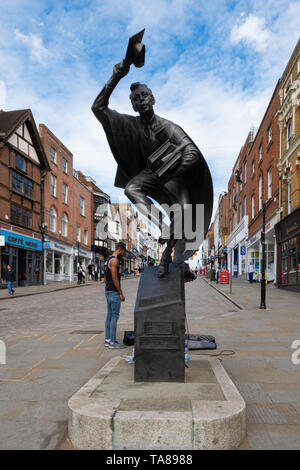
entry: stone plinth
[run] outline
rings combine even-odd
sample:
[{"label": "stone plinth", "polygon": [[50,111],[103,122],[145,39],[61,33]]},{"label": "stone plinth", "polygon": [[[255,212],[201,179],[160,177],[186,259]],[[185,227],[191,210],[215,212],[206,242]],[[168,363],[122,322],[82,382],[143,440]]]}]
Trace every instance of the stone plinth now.
[{"label": "stone plinth", "polygon": [[185,372],[184,350],[185,342],[185,296],[182,270],[171,264],[168,275],[161,279],[157,279],[157,267],[146,268],[140,279],[139,284],[134,315],[135,335],[135,370],[134,377],[136,382],[184,382]]},{"label": "stone plinth", "polygon": [[200,357],[191,356],[190,366],[186,373],[185,383],[134,382],[134,374],[133,365],[127,363],[119,356],[112,359],[83,387],[69,400],[69,436],[74,446],[79,449],[100,449],[171,450],[234,449],[240,445],[246,435],[245,402],[224,369],[219,360],[205,356]]}]

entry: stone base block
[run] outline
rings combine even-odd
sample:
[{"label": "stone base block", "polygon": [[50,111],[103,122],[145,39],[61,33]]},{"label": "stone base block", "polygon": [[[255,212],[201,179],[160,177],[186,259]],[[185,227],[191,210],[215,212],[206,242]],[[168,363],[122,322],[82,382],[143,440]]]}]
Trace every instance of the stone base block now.
[{"label": "stone base block", "polygon": [[134,372],[133,365],[127,363],[119,356],[112,359],[69,400],[69,437],[76,448],[81,449],[177,450],[232,449],[239,447],[246,435],[246,404],[218,359],[207,356],[191,356],[190,366],[187,370],[185,383],[166,383],[133,382]]}]

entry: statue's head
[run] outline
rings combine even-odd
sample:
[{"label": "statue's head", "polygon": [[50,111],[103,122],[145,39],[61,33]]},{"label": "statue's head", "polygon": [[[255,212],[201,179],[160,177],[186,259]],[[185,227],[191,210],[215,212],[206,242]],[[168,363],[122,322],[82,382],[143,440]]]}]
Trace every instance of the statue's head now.
[{"label": "statue's head", "polygon": [[130,88],[131,92],[130,94],[130,98],[134,111],[138,112],[142,117],[148,117],[154,113],[153,108],[155,103],[155,99],[150,88],[146,84],[142,84],[138,82],[131,84]]}]

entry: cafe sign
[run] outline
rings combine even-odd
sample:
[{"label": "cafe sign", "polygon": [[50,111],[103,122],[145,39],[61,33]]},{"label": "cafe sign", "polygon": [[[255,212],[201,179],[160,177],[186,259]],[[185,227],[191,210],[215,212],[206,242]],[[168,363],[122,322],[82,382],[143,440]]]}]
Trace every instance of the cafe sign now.
[{"label": "cafe sign", "polygon": [[25,236],[22,234],[15,232],[1,229],[1,236],[5,236],[5,243],[8,244],[16,246],[21,248],[42,251],[42,242],[41,240],[30,237]]}]

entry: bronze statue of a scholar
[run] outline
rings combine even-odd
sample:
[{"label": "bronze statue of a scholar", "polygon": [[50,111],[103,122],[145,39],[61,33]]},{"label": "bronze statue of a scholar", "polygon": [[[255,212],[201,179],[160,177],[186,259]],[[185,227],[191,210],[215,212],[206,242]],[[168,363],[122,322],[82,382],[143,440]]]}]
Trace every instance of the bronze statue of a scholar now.
[{"label": "bronze statue of a scholar", "polygon": [[[149,197],[153,198],[160,204],[176,205],[183,210],[186,206],[193,207],[201,203],[204,207],[202,226],[203,235],[207,230],[210,222],[213,202],[213,192],[211,176],[207,165],[200,151],[183,129],[174,123],[155,114],[153,107],[155,103],[155,98],[147,85],[139,83],[133,83],[130,88],[130,98],[133,108],[139,115],[138,117],[118,113],[108,107],[110,96],[118,83],[129,72],[131,63],[138,67],[144,66],[145,47],[141,42],[144,30],[130,39],[125,59],[113,67],[113,74],[95,100],[92,106],[92,111],[103,126],[110,147],[118,166],[115,181],[115,186],[125,188],[125,194],[140,211],[152,219],[153,224],[161,226],[161,222],[158,211]],[[156,275],[161,279],[168,271],[171,252],[175,245],[175,264],[180,264],[192,254],[199,247],[195,247],[191,250],[186,249],[187,236],[183,235],[180,241],[176,235],[174,228],[174,222],[171,216],[171,223],[169,239],[160,241],[168,243],[163,253]],[[193,228],[197,230],[194,212],[192,218]]]}]

